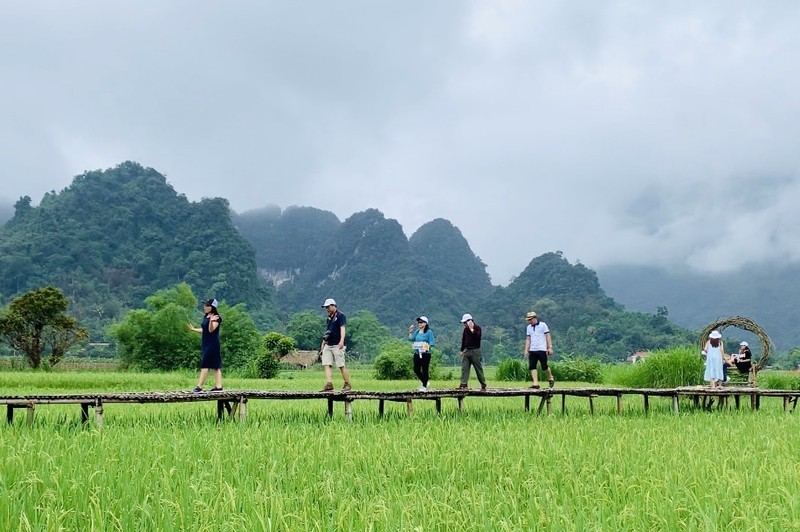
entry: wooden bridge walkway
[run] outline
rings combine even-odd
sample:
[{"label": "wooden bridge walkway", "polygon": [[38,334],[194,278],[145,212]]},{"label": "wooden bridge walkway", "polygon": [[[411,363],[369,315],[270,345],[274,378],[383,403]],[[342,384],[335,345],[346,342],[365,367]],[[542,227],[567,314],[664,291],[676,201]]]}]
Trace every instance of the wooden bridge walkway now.
[{"label": "wooden bridge walkway", "polygon": [[345,418],[352,420],[352,406],[355,401],[373,400],[378,402],[378,414],[383,416],[386,401],[405,403],[408,413],[412,414],[414,401],[433,401],[437,412],[441,413],[442,399],[456,399],[460,411],[466,398],[523,397],[525,411],[530,411],[531,398],[539,400],[537,414],[553,412],[553,399],[560,398],[560,411],[566,413],[566,397],[581,397],[587,399],[590,413],[594,415],[596,398],[611,397],[616,398],[616,413],[623,413],[623,397],[637,396],[642,399],[644,414],[650,410],[650,397],[671,397],[671,408],[674,413],[680,412],[680,398],[690,399],[696,407],[711,408],[715,403],[720,409],[729,406],[740,408],[742,398],[749,398],[750,408],[758,410],[763,397],[782,398],[784,411],[793,412],[800,396],[800,390],[774,390],[749,387],[729,387],[713,389],[699,386],[693,387],[643,389],[591,387],[542,389],[520,388],[490,388],[485,391],[474,389],[431,389],[426,392],[414,391],[397,391],[387,392],[365,391],[332,392],[245,390],[214,392],[169,391],[165,392],[133,392],[44,395],[0,396],[0,404],[7,406],[7,422],[12,424],[15,409],[26,409],[27,423],[32,424],[37,406],[51,404],[72,404],[80,406],[82,423],[89,421],[89,408],[93,408],[97,427],[103,427],[103,405],[128,403],[149,404],[166,404],[209,401],[216,401],[218,420],[237,417],[242,423],[246,417],[246,406],[249,400],[306,400],[313,399],[326,401],[328,415],[333,416],[335,402],[343,403]]}]

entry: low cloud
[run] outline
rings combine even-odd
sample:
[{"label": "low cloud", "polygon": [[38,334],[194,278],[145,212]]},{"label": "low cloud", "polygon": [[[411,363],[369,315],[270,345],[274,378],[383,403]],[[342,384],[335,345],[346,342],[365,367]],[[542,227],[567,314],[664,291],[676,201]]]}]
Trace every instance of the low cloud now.
[{"label": "low cloud", "polygon": [[343,2],[314,6],[267,2],[208,4],[170,0],[151,5],[82,1],[7,4],[0,8],[0,69],[5,120],[0,121],[0,138],[7,150],[0,167],[7,196],[31,195],[36,202],[43,192],[68,186],[71,175],[133,159],[164,172],[178,191],[193,199],[214,195],[226,197],[237,212],[268,204],[317,206],[343,217],[372,206],[399,220],[408,234],[433,217],[446,217],[460,228],[497,282],[505,283],[539,253],[557,250],[592,267],[618,263],[681,265],[708,272],[800,258],[796,239],[800,129],[797,105],[800,7],[795,2],[631,4],[627,2],[412,2],[396,6]]}]

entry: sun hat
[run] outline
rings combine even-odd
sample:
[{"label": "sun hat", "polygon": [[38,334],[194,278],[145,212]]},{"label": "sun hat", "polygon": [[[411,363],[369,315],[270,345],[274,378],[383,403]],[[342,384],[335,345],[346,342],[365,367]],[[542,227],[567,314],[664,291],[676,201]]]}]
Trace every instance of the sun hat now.
[{"label": "sun hat", "polygon": [[722,338],[722,337],[721,333],[717,330],[713,330],[709,335],[709,338],[714,339],[718,339]]},{"label": "sun hat", "polygon": [[537,316],[536,312],[532,311],[526,314],[526,318],[524,319],[528,320],[534,318],[538,317]]},{"label": "sun hat", "polygon": [[427,317],[423,315],[421,316],[420,316],[415,320],[418,322],[423,322],[427,324],[429,324],[429,321]]},{"label": "sun hat", "polygon": [[338,306],[337,305],[334,299],[330,298],[327,298],[322,305],[323,308],[325,308],[332,305],[334,306]]},{"label": "sun hat", "polygon": [[471,314],[467,313],[463,315],[460,321],[462,322],[460,323],[465,323],[470,320],[473,320],[473,318]]},{"label": "sun hat", "polygon": [[740,346],[749,347],[749,343],[746,341],[743,341],[739,344]]}]

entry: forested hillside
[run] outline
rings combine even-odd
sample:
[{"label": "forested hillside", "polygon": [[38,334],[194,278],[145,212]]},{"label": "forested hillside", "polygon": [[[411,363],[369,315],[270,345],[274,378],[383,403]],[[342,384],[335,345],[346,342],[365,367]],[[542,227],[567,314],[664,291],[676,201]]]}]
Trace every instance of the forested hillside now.
[{"label": "forested hillside", "polygon": [[233,215],[234,224],[241,234],[254,245],[260,274],[266,279],[277,286],[305,272],[306,268],[326,243],[330,241],[339,229],[341,222],[333,213],[310,207],[290,207],[282,212],[278,206],[268,206],[263,208]]},{"label": "forested hillside", "polygon": [[571,264],[559,253],[548,253],[534,259],[508,287],[493,286],[481,259],[475,255],[460,230],[442,218],[426,223],[408,238],[398,222],[371,208],[341,221],[332,213],[310,207],[266,208],[234,215],[223,198],[191,202],[175,191],[157,171],[129,162],[105,171],[85,172],[59,193],[47,193],[36,208],[27,196],[16,203],[14,216],[0,230],[0,293],[4,304],[18,294],[50,283],[62,289],[71,303],[70,309],[91,332],[93,340],[102,338],[107,324],[121,318],[129,309],[142,307],[146,297],[185,281],[198,297],[215,297],[231,305],[244,302],[260,328],[283,330],[292,315],[308,310],[321,315],[320,303],[333,296],[348,315],[370,310],[398,337],[420,313],[428,316],[446,354],[453,361],[461,333],[460,315],[469,311],[484,328],[486,358],[492,363],[505,356],[521,356],[526,312],[534,308],[552,329],[557,354],[582,354],[619,360],[634,351],[696,341],[691,333],[669,322],[665,314],[628,313],[603,292],[593,271],[580,264]]},{"label": "forested hillside", "polygon": [[[559,253],[549,253],[536,258],[508,287],[492,287],[484,263],[473,253],[462,233],[447,220],[437,219],[423,225],[407,240],[398,222],[373,209],[356,214],[339,224],[334,215],[313,209],[290,208],[282,214],[273,209],[245,213],[237,218],[239,228],[256,245],[261,275],[275,283],[278,306],[289,313],[316,308],[326,297],[334,297],[346,313],[365,309],[373,312],[398,335],[420,314],[428,315],[437,334],[451,347],[458,344],[461,328],[459,317],[466,312],[473,313],[479,323],[486,326],[486,342],[490,354],[499,345],[498,353],[509,352],[515,355],[522,349],[525,324],[522,318],[528,310],[536,309],[553,329],[559,352],[620,359],[637,350],[646,350],[695,341],[691,333],[671,323],[662,315],[626,312],[603,292],[593,271],[580,264],[572,265]],[[305,256],[296,252],[298,248],[311,250]]]},{"label": "forested hillside", "polygon": [[603,286],[615,299],[623,303],[629,308],[645,312],[652,312],[660,306],[668,308],[670,319],[683,326],[698,329],[717,319],[729,316],[740,315],[748,316],[765,329],[779,351],[787,351],[800,345],[800,329],[796,326],[800,318],[800,308],[797,303],[800,299],[800,268],[796,265],[774,265],[748,269],[742,272],[719,274],[700,274],[686,271],[680,272],[668,271],[652,267],[622,266],[604,268],[598,272]]},{"label": "forested hillside", "polygon": [[440,321],[454,321],[464,308],[474,305],[493,290],[486,267],[474,254],[460,231],[447,220],[438,219],[422,226],[408,240],[399,223],[372,209],[353,215],[342,223],[330,212],[308,208],[292,207],[281,213],[265,209],[234,216],[237,227],[256,246],[260,275],[276,284],[279,304],[290,312],[311,308],[332,294],[350,309],[369,309],[387,324],[405,324],[421,312],[438,313]]},{"label": "forested hillside", "polygon": [[525,323],[522,318],[528,310],[534,309],[551,328],[557,352],[598,356],[611,360],[618,360],[637,350],[647,350],[695,342],[694,334],[668,321],[664,315],[627,312],[601,289],[595,272],[580,264],[573,265],[557,251],[534,258],[521,274],[506,287],[498,287],[483,305],[489,322],[515,332],[517,338],[524,338]]},{"label": "forested hillside", "polygon": [[109,321],[119,317],[128,309],[142,306],[145,298],[159,289],[185,281],[202,297],[213,296],[233,304],[243,302],[264,319],[274,318],[272,291],[257,277],[253,246],[234,229],[227,200],[218,198],[191,203],[168,184],[165,177],[152,169],[127,161],[113,169],[85,173],[75,178],[70,186],[60,192],[46,194],[38,206],[32,207],[30,197],[21,198],[15,206],[15,215],[0,230],[0,293],[5,301],[17,294],[48,284],[60,287],[71,302],[71,310],[97,337]]}]

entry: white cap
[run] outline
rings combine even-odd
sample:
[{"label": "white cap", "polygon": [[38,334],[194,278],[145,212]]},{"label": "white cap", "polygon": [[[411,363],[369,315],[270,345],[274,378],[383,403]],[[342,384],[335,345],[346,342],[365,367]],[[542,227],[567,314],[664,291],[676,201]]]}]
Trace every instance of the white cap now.
[{"label": "white cap", "polygon": [[743,341],[739,344],[740,346],[749,347],[749,343],[746,341]]},{"label": "white cap", "polygon": [[427,324],[429,324],[429,321],[427,317],[423,315],[422,315],[417,318],[418,323],[419,322],[423,322]]},{"label": "white cap", "polygon": [[461,319],[461,323],[464,323],[470,320],[473,320],[473,318],[471,314],[467,313],[463,315]]},{"label": "white cap", "polygon": [[335,306],[337,306],[335,300],[331,298],[327,298],[321,307],[325,308],[332,305]]},{"label": "white cap", "polygon": [[709,334],[709,338],[715,339],[719,339],[723,337],[722,336],[721,334],[718,330],[714,330]]}]

